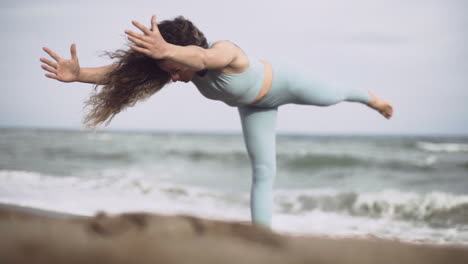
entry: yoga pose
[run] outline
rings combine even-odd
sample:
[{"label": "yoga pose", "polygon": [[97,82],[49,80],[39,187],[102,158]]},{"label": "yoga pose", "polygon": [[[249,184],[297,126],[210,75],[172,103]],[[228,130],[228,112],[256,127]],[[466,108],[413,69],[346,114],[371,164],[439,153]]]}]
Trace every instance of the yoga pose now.
[{"label": "yoga pose", "polygon": [[270,227],[272,214],[272,190],[276,172],[275,128],[278,107],[285,104],[296,104],[322,106],[329,106],[345,101],[362,103],[376,110],[386,118],[391,118],[393,109],[390,103],[368,91],[362,89],[329,85],[318,82],[305,70],[283,62],[266,61],[248,55],[234,43],[224,40],[208,42],[203,33],[188,20],[181,16],[158,23],[154,15],[151,19],[151,30],[135,21],[131,23],[142,32],[126,31],[130,44],[130,49],[107,53],[111,59],[117,58],[117,62],[106,66],[94,68],[80,68],[75,43],[71,47],[71,60],[64,59],[48,48],[43,48],[55,61],[41,57],[42,68],[47,71],[46,77],[65,82],[77,81],[95,84],[94,93],[85,103],[92,108],[84,120],[88,127],[95,127],[105,122],[108,124],[115,115],[128,106],[132,106],[139,100],[146,99],[171,81],[192,82],[204,96],[210,99],[223,101],[230,106],[237,107],[240,115],[245,145],[251,162],[253,177],[251,189],[251,217],[254,224]]}]

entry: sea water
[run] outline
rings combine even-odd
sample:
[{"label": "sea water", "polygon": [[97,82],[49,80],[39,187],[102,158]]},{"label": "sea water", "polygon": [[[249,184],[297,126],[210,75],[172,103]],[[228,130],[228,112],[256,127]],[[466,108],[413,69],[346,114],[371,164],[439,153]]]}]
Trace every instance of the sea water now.
[{"label": "sea water", "polygon": [[[174,132],[83,131],[2,128],[0,132],[0,202],[92,216],[100,211],[111,213],[144,211],[165,214],[182,214],[222,220],[250,221],[250,201],[251,169],[241,134],[205,134]],[[288,135],[278,134],[277,139],[277,174],[274,187],[272,228],[276,231],[303,234],[319,234],[336,236],[367,235],[427,243],[468,244],[468,137],[460,136],[304,135]]]}]

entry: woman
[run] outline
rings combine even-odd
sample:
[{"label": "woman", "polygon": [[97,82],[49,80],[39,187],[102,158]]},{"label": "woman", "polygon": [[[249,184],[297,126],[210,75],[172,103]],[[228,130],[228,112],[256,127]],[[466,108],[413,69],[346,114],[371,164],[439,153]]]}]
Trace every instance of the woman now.
[{"label": "woman", "polygon": [[251,191],[251,214],[253,224],[271,227],[272,203],[272,190],[276,172],[275,127],[278,107],[285,104],[300,104],[322,106],[328,106],[344,101],[359,102],[376,110],[388,119],[393,115],[393,108],[388,102],[365,90],[324,85],[315,81],[301,69],[282,63],[270,63],[247,55],[237,46],[229,41],[219,41],[209,44],[203,34],[188,20],[180,16],[172,20],[165,20],[158,24],[154,15],[151,20],[152,28],[149,29],[137,22],[132,22],[142,33],[125,30],[131,43],[130,50],[120,50],[107,54],[112,58],[117,58],[117,62],[111,65],[95,68],[80,68],[74,43],[71,47],[71,60],[64,60],[48,48],[43,48],[55,61],[41,57],[42,68],[50,73],[45,76],[64,82],[76,81],[96,84],[95,92],[85,104],[93,107],[83,122],[89,127],[94,127],[107,121],[106,126],[115,115],[128,106],[132,106],[139,100],[146,99],[171,81],[193,82],[202,94],[209,99],[220,100],[231,106],[237,107],[241,118],[244,140],[252,166],[253,180]]}]

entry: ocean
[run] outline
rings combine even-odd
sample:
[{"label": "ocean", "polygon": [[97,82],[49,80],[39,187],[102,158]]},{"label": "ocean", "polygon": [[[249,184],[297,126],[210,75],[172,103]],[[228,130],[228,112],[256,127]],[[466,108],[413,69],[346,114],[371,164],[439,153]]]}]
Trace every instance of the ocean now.
[{"label": "ocean", "polygon": [[[100,211],[115,213],[144,211],[165,214],[184,214],[219,220],[250,221],[250,198],[251,169],[241,134],[221,134],[170,132],[89,131],[0,128],[0,202],[84,215],[93,215]],[[468,244],[468,136],[365,135],[290,135],[278,134],[277,139],[277,174],[274,187],[274,207],[272,227],[275,231],[298,234],[320,234],[334,236],[367,235],[416,242],[443,244]]]}]

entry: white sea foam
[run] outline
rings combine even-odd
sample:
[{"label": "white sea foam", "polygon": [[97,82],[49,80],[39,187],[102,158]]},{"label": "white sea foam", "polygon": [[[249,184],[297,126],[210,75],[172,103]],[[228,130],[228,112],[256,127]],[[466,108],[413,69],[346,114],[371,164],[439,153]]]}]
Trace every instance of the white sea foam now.
[{"label": "white sea foam", "polygon": [[[84,215],[93,215],[99,211],[114,213],[144,211],[165,214],[184,214],[220,220],[250,221],[249,192],[242,193],[225,192],[214,189],[176,184],[164,180],[147,177],[143,172],[137,170],[129,171],[124,175],[119,171],[108,170],[97,177],[62,177],[24,171],[0,170],[0,202],[10,203]],[[437,192],[420,194],[390,190],[372,193],[346,193],[331,188],[327,189],[276,190],[272,228],[278,231],[304,234],[310,233],[343,236],[348,235],[363,235],[372,234],[378,236],[439,243],[468,243],[468,228],[458,225],[433,228],[424,222],[424,217],[434,212],[454,208],[459,205],[468,203],[468,196],[463,196]],[[415,216],[411,220],[395,217],[396,209],[401,207]],[[370,208],[371,212],[359,214],[363,208]],[[376,212],[380,215],[372,215],[373,204],[377,206]],[[291,205],[288,212],[284,208],[287,203]],[[304,203],[313,203],[309,208],[304,207]]]},{"label": "white sea foam", "polygon": [[152,180],[145,178],[143,174],[136,172],[130,173],[125,177],[115,178],[110,170],[107,175],[99,178],[89,178],[61,177],[45,175],[33,172],[4,170],[0,170],[0,202],[14,203],[15,204],[84,215],[93,215],[99,211],[105,211],[109,213],[117,213],[133,211],[146,211],[167,214],[187,214],[218,219],[236,219],[244,221],[248,220],[248,208],[245,207],[247,196],[242,197],[237,202],[229,197],[229,193],[197,187],[191,187]]},{"label": "white sea foam", "polygon": [[426,193],[403,192],[403,191],[389,189],[377,192],[345,192],[332,189],[308,189],[303,190],[276,190],[275,195],[276,207],[279,212],[286,212],[292,214],[298,214],[314,211],[337,212],[343,214],[373,218],[385,218],[393,220],[403,220],[428,224],[447,226],[466,223],[468,227],[468,223],[465,211],[468,206],[468,195],[459,195],[434,191]]},{"label": "white sea foam", "polygon": [[333,213],[326,213],[322,211],[314,211],[299,215],[279,214],[275,214],[272,225],[273,229],[282,233],[302,235],[306,234],[323,235],[334,237],[361,236],[375,236],[383,238],[405,240],[409,242],[419,242],[441,244],[468,244],[468,232],[461,232],[453,228],[435,229],[424,225],[416,226],[404,221],[397,221],[386,219],[375,219],[363,217],[354,217]]},{"label": "white sea foam", "polygon": [[[350,198],[352,193],[345,194],[339,191],[331,189],[322,189],[318,190],[298,190],[294,191],[282,190],[276,192],[276,210],[273,220],[273,226],[275,230],[286,233],[299,234],[308,234],[336,236],[362,236],[371,235],[384,238],[398,239],[416,242],[460,244],[468,244],[468,226],[450,227],[432,227],[424,222],[424,218],[438,211],[448,210],[457,206],[468,203],[468,196],[450,194],[438,192],[433,192],[426,194],[407,193],[396,190],[387,190],[380,192],[369,192],[356,195],[354,202],[348,204],[351,208],[343,207],[341,212],[337,210],[341,198]],[[317,209],[307,210],[301,209],[301,204],[297,202],[302,197],[315,197]],[[411,214],[422,221],[416,223],[405,219],[400,219],[397,214],[396,210],[404,210],[398,214]],[[284,203],[293,205],[286,214],[280,205]],[[366,212],[361,215],[355,214],[363,208],[368,208],[371,212]],[[372,217],[372,209],[379,214],[379,217]],[[336,211],[331,211],[332,207]]]},{"label": "white sea foam", "polygon": [[454,143],[441,143],[425,142],[421,141],[416,143],[416,144],[418,148],[426,151],[435,152],[468,152],[468,144]]}]

